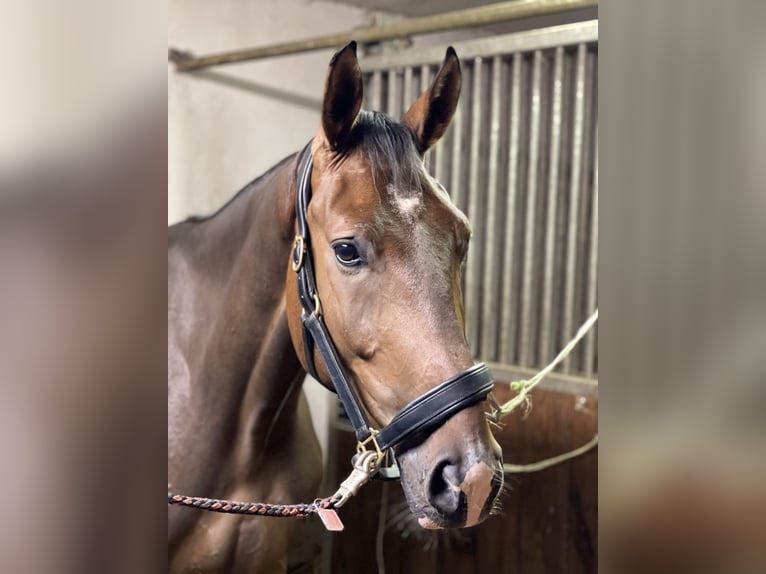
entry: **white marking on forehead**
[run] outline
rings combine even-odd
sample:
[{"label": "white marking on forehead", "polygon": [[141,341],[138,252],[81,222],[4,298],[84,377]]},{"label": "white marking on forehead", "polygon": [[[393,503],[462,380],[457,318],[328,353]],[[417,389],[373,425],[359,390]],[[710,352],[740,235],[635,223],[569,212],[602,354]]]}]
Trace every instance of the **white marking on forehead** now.
[{"label": "white marking on forehead", "polygon": [[392,196],[394,206],[397,211],[408,220],[412,220],[422,207],[422,200],[419,194],[414,194],[410,196],[406,196],[390,189],[394,186],[389,186],[389,191]]},{"label": "white marking on forehead", "polygon": [[394,208],[399,215],[403,217],[406,221],[413,222],[423,206],[422,195],[419,189],[415,188],[409,189],[404,189],[390,182],[386,187],[387,192]]}]

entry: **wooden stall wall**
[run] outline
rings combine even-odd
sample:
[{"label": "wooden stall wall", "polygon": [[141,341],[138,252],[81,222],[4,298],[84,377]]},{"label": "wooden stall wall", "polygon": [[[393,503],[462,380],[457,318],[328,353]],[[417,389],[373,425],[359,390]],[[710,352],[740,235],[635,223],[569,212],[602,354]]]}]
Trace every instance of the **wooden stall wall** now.
[{"label": "wooden stall wall", "polygon": [[[399,483],[372,481],[340,511],[346,530],[330,537],[329,571],[333,574],[385,573],[390,574],[496,574],[510,572],[528,574],[583,574],[597,572],[597,449],[583,455],[539,472],[522,474],[506,474],[506,487],[501,497],[503,510],[477,527],[452,531],[435,532],[422,530],[409,513]],[[526,418],[519,409],[504,420],[504,428],[493,431],[503,450],[505,461],[517,464],[534,462],[572,450],[586,443],[597,433],[598,399],[546,391],[534,391],[533,407]],[[355,440],[352,432],[339,427],[335,432],[337,451],[334,472],[339,478],[348,473],[350,454],[354,452]],[[506,385],[498,385],[495,394],[500,402],[513,396]],[[379,569],[377,554],[382,534],[383,570]]]}]

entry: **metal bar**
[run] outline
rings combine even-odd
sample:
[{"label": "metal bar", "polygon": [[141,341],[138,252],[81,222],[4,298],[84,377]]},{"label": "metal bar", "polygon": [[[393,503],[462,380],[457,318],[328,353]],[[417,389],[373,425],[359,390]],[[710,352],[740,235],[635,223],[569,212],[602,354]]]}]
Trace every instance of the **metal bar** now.
[{"label": "metal bar", "polygon": [[[598,42],[598,20],[590,20],[581,22],[526,31],[480,38],[460,42],[453,45],[461,59],[467,61],[477,57],[489,58],[494,56],[518,52],[528,52],[562,46],[574,46],[582,42]],[[443,61],[445,54],[444,46],[435,46],[431,47],[416,48],[360,57],[360,64],[365,71],[384,70],[397,66],[429,64],[438,65]]]},{"label": "metal bar", "polygon": [[484,273],[481,322],[481,357],[485,360],[496,360],[497,352],[497,317],[496,308],[499,297],[498,289],[499,273],[496,254],[496,242],[499,235],[497,227],[497,200],[499,193],[499,157],[501,121],[501,98],[502,58],[496,55],[492,60],[491,69],[491,100],[488,163],[487,195],[485,208]]},{"label": "metal bar", "polygon": [[372,88],[371,109],[376,110],[380,110],[382,106],[382,74],[379,70],[372,73],[372,79],[371,84]]},{"label": "metal bar", "polygon": [[[584,123],[585,73],[587,49],[585,44],[579,44],[577,52],[574,121],[571,155],[571,163],[572,169],[570,185],[567,233],[567,250],[564,293],[564,309],[562,325],[562,333],[564,340],[572,336],[575,301],[577,249],[578,243],[578,219],[581,189],[581,164]],[[561,371],[569,373],[571,369],[571,355],[564,360]]]},{"label": "metal bar", "polygon": [[[420,91],[421,93],[430,87],[431,79],[431,67],[425,64],[421,66],[420,81]],[[425,153],[424,162],[429,173],[433,175],[434,172],[433,167],[433,153],[431,149]]]},{"label": "metal bar", "polygon": [[[452,185],[451,190],[453,202],[463,213],[467,213],[467,197],[468,177],[470,165],[470,147],[469,143],[471,119],[471,84],[473,76],[473,67],[472,62],[465,62],[462,68],[462,95],[458,103],[458,108],[454,122],[454,139],[451,172]],[[464,310],[467,298],[467,263],[463,263],[461,271],[461,293]],[[468,252],[468,258],[475,249],[470,242]],[[463,330],[467,332],[467,323]]]},{"label": "metal bar", "polygon": [[[594,173],[592,198],[592,215],[590,225],[590,256],[587,285],[587,311],[589,312],[595,309],[597,304],[597,277],[598,255],[598,131],[596,125],[594,163]],[[584,371],[587,377],[593,377],[595,370],[596,338],[596,324],[587,334],[584,342],[585,350],[585,367]]]},{"label": "metal bar", "polygon": [[[483,136],[482,124],[483,62],[482,58],[476,58],[473,65],[472,96],[470,153],[468,199],[468,218],[472,221],[479,221],[482,198],[480,182],[481,171],[480,167],[481,159],[480,149]],[[481,251],[485,234],[481,226],[475,225],[472,241],[474,248],[469,254],[466,265],[466,312],[467,338],[474,356],[478,356],[480,331],[479,327],[481,309],[480,304],[480,284],[478,280],[481,268]]]},{"label": "metal bar", "polygon": [[[434,178],[438,180],[438,172],[440,165],[445,164],[443,156],[445,150],[437,143],[428,150],[430,173]],[[434,77],[438,71],[439,70],[434,70]],[[430,81],[429,84],[424,90],[430,88]]]},{"label": "metal bar", "polygon": [[559,188],[559,154],[561,142],[563,86],[563,70],[564,48],[559,46],[555,52],[552,93],[552,109],[548,180],[545,249],[543,261],[544,268],[543,275],[542,308],[540,346],[540,364],[547,364],[552,357],[553,305],[553,294],[557,229],[556,222]]},{"label": "metal bar", "polygon": [[413,98],[413,70],[412,66],[406,66],[404,70],[403,85],[402,114],[406,112],[411,104],[415,101],[416,96]]},{"label": "metal bar", "polygon": [[415,97],[413,97],[413,69],[411,66],[407,66],[404,71],[403,86],[403,113],[405,108],[409,109],[409,106],[415,101]]},{"label": "metal bar", "polygon": [[[580,203],[578,223],[578,253],[575,278],[575,292],[576,310],[574,318],[575,325],[580,323],[592,312],[595,305],[587,307],[589,271],[588,234],[593,204],[593,186],[590,178],[592,161],[594,132],[593,128],[595,111],[593,106],[595,86],[595,55],[585,45],[585,82],[584,93],[583,134],[580,177],[582,199]],[[584,371],[587,360],[586,346],[582,345],[571,354],[572,359],[570,363],[571,368],[576,369],[580,372]]]},{"label": "metal bar", "polygon": [[451,127],[452,133],[451,161],[450,170],[450,187],[447,189],[455,205],[462,210],[464,193],[462,179],[463,161],[462,163],[465,107],[465,98],[458,105]]},{"label": "metal bar", "polygon": [[452,138],[448,128],[447,133],[443,136],[442,141],[437,143],[434,147],[434,153],[436,154],[435,161],[434,178],[444,186],[448,185],[449,169],[449,160],[451,151],[449,146]]},{"label": "metal bar", "polygon": [[[598,399],[598,381],[595,379],[563,374],[556,372],[551,373],[536,386],[536,390],[543,390]],[[537,374],[537,370],[490,362],[486,362],[497,384],[509,383],[518,380],[526,380]]]},{"label": "metal bar", "polygon": [[526,191],[527,199],[525,223],[524,256],[522,282],[520,340],[520,354],[519,361],[522,366],[528,366],[531,362],[531,335],[533,316],[533,282],[535,251],[535,220],[537,204],[537,186],[540,132],[541,108],[542,54],[539,50],[534,53],[532,84],[532,92],[529,145],[529,161]]},{"label": "metal bar", "polygon": [[364,44],[459,28],[460,29],[541,15],[597,6],[597,0],[514,0],[418,18],[412,18],[381,26],[376,26],[302,40],[268,46],[238,50],[196,57],[188,53],[171,48],[168,53],[168,60],[174,62],[178,71],[191,71],[217,65],[222,65],[341,46],[353,40]]},{"label": "metal bar", "polygon": [[[436,180],[446,186],[448,175],[448,170],[450,166],[450,147],[446,144],[451,144],[452,135],[446,135],[442,142],[436,144],[431,152],[432,156],[432,162],[433,166],[432,173]],[[429,72],[428,84],[421,90],[424,91],[430,87],[431,80]]]},{"label": "metal bar", "polygon": [[514,56],[512,61],[509,147],[508,158],[507,191],[505,210],[505,220],[503,274],[502,282],[503,288],[501,317],[503,327],[500,338],[501,357],[508,362],[515,362],[514,348],[516,340],[514,328],[515,328],[514,290],[513,285],[515,269],[515,261],[516,237],[518,232],[516,228],[516,210],[519,182],[518,169],[519,165],[520,133],[521,120],[520,111],[521,89],[523,58],[522,54],[517,52]]},{"label": "metal bar", "polygon": [[398,71],[392,68],[387,75],[387,99],[386,112],[391,116],[396,118],[400,115],[401,101],[401,93],[399,87]]},{"label": "metal bar", "polygon": [[420,81],[420,92],[422,93],[430,87],[431,77],[431,71],[430,66],[424,64],[421,66]]}]

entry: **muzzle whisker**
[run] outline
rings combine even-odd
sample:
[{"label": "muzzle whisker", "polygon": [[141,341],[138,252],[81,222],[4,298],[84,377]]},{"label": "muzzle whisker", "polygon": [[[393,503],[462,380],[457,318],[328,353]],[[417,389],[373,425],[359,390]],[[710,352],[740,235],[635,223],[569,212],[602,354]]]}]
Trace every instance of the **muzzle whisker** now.
[{"label": "muzzle whisker", "polygon": [[393,528],[400,532],[402,538],[407,538],[414,530],[414,526],[417,524],[407,503],[405,502],[401,502],[391,506],[390,515],[388,522],[390,528]]}]

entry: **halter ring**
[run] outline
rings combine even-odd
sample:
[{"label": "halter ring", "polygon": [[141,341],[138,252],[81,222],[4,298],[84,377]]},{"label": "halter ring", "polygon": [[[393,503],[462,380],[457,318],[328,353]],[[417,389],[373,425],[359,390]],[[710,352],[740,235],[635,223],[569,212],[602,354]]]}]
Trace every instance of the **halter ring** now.
[{"label": "halter ring", "polygon": [[292,262],[292,268],[294,272],[298,272],[302,266],[305,252],[305,242],[304,237],[300,235],[296,235],[293,243],[292,252],[293,257]]}]

